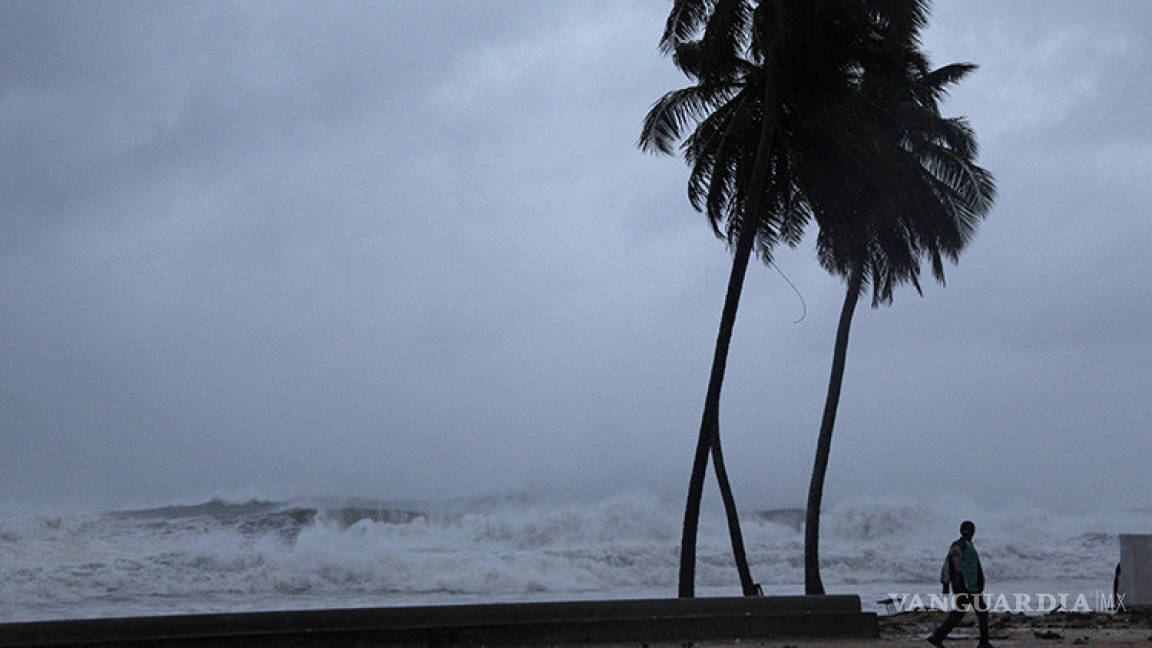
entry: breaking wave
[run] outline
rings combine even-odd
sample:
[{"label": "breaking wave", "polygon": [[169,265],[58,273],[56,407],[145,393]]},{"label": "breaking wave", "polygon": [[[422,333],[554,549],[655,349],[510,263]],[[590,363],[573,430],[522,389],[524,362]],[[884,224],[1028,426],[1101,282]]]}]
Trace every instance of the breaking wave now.
[{"label": "breaking wave", "polygon": [[[681,519],[679,508],[646,494],[630,494],[589,503],[553,503],[522,496],[438,502],[225,501],[106,513],[31,516],[0,512],[0,620],[211,611],[558,598],[669,596],[675,591]],[[822,518],[821,570],[831,590],[885,592],[902,584],[934,590],[940,562],[959,522],[921,504],[862,499],[831,507]],[[1152,532],[1152,511],[980,513],[977,540],[990,580],[1023,582],[1050,577],[1109,585],[1118,553],[1117,532]],[[773,594],[802,591],[803,510],[778,509],[745,513],[742,522],[753,575]],[[716,513],[702,520],[698,556],[698,583],[706,593],[738,595],[725,524]]]}]

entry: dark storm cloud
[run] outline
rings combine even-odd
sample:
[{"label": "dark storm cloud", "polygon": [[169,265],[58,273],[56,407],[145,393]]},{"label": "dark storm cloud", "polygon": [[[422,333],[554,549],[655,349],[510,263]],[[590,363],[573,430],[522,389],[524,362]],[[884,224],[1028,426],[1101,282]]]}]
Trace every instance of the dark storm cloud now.
[{"label": "dark storm cloud", "polygon": [[324,10],[310,4],[46,3],[9,4],[12,17],[4,23],[5,106],[4,135],[6,154],[3,170],[8,199],[6,226],[15,214],[36,228],[82,209],[84,201],[106,202],[161,181],[209,176],[214,180],[248,162],[287,163],[289,158],[330,145],[328,137],[373,113],[399,117],[395,135],[433,130],[424,116],[409,109],[427,96],[428,87],[463,52],[515,33],[521,21],[530,23],[537,12],[530,7],[492,6],[491,10],[513,17],[481,31],[470,28],[486,16],[467,7],[364,4]]},{"label": "dark storm cloud", "polygon": [[[601,155],[607,145],[632,157],[633,118],[610,139],[597,130],[573,139],[556,126],[584,127],[575,107],[591,94],[613,97],[581,63],[612,55],[603,38],[625,30],[606,17],[584,29],[573,10],[514,4],[482,7],[362,5],[316,10],[314,5],[172,7],[47,5],[20,7],[35,15],[6,24],[32,40],[12,45],[5,140],[14,142],[5,168],[5,241],[15,248],[5,259],[6,365],[19,380],[5,381],[6,444],[20,461],[6,474],[13,491],[75,493],[77,483],[97,484],[113,497],[155,488],[161,497],[188,490],[318,484],[316,488],[356,490],[367,477],[381,480],[368,490],[472,490],[507,457],[506,442],[558,417],[521,380],[538,369],[527,354],[565,351],[537,328],[568,326],[573,314],[547,303],[554,290],[575,288],[569,272],[579,261],[552,252],[568,236],[586,239],[609,197],[586,163],[574,170],[564,159]],[[586,203],[583,223],[556,208]],[[38,51],[65,60],[43,65]],[[552,146],[556,158],[540,156],[539,146]]]},{"label": "dark storm cloud", "polygon": [[[7,3],[0,26],[0,368],[0,493],[5,500],[86,504],[158,500],[222,492],[427,496],[536,487],[577,493],[636,487],[681,496],[730,258],[685,201],[683,164],[639,154],[634,147],[641,118],[654,98],[685,81],[654,51],[666,3],[140,3]],[[945,288],[901,292],[894,307],[858,313],[829,483],[829,498],[907,490],[939,478],[946,447],[968,448],[960,462],[979,478],[974,498],[1021,491],[1034,501],[1056,501],[1055,487],[1088,488],[1106,477],[1141,480],[1149,449],[1148,421],[1149,221],[1149,9],[1130,3],[939,4],[925,42],[937,63],[973,59],[982,68],[956,90],[946,110],[970,115],[1001,190],[1000,202]],[[772,269],[753,267],[736,331],[724,408],[724,431],[739,495],[756,504],[796,504],[806,483],[842,287],[818,269],[808,244],[778,260],[808,299],[808,318],[796,325],[800,303]]]}]

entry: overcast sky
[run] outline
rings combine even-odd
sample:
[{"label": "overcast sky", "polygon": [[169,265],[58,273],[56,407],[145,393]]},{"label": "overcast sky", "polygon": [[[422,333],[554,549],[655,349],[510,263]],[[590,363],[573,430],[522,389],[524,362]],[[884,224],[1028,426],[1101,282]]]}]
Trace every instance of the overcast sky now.
[{"label": "overcast sky", "polygon": [[[224,494],[437,497],[528,490],[595,496],[640,488],[676,501],[684,495],[731,256],[686,199],[683,161],[641,154],[635,146],[642,118],[659,94],[687,82],[655,48],[669,4],[666,0],[464,2],[4,2],[0,19],[0,502],[108,507]],[[945,286],[900,290],[892,307],[858,309],[825,496],[829,505],[862,494],[931,499],[946,490],[987,505],[1152,505],[1148,474],[1152,453],[1152,2],[1011,1],[938,2],[924,43],[935,64],[972,60],[982,67],[952,93],[944,111],[969,116],[981,143],[981,162],[998,178],[999,201]],[[735,333],[722,411],[722,433],[739,502],[748,507],[801,505],[806,493],[843,285],[818,268],[810,239],[777,262],[803,295],[808,314],[776,270],[756,263],[750,270]]]}]

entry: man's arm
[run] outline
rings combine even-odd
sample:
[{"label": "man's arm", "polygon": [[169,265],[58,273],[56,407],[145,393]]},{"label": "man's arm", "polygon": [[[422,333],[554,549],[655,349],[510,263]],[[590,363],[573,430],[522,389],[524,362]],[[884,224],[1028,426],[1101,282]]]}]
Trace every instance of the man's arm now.
[{"label": "man's arm", "polygon": [[964,548],[958,540],[952,544],[949,550],[948,557],[948,562],[949,576],[954,594],[959,594],[968,593],[968,591],[961,567]]}]

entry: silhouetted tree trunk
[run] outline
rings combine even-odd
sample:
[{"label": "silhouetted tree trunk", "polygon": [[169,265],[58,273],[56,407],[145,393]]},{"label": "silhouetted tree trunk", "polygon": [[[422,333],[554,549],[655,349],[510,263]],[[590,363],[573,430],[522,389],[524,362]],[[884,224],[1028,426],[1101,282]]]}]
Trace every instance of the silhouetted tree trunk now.
[{"label": "silhouetted tree trunk", "polygon": [[[702,494],[708,456],[710,451],[725,507],[734,556],[744,596],[754,596],[757,592],[748,565],[737,511],[720,448],[719,425],[720,396],[729,348],[745,275],[760,223],[760,192],[754,190],[740,227],[725,299],[691,476],[683,526],[679,583],[679,597],[694,598],[696,545]],[[753,174],[753,182],[762,181],[767,175],[772,139],[772,131],[766,120],[761,132]],[[771,84],[766,84],[765,105],[770,106]]]},{"label": "silhouetted tree trunk", "polygon": [[703,486],[710,451],[727,515],[734,555],[744,595],[753,595],[755,591],[745,553],[737,512],[720,449],[719,426],[719,411],[720,395],[729,347],[743,283],[755,237],[755,227],[742,229],[738,240],[724,305],[701,426],[695,454],[684,521],[681,551],[679,597],[694,598],[695,553]]},{"label": "silhouetted tree trunk", "polygon": [[752,579],[744,545],[737,507],[727,474],[720,443],[718,425],[713,438],[712,450],[713,466],[716,472],[720,491],[725,509],[733,551],[734,559],[740,579],[743,595],[748,596],[754,596],[758,594],[755,583]]},{"label": "silhouetted tree trunk", "polygon": [[841,311],[834,348],[833,362],[817,446],[807,505],[805,535],[805,593],[811,595],[821,595],[825,594],[819,571],[819,521],[824,481],[829,458],[831,441],[843,378],[851,323],[862,286],[863,275],[860,267],[856,267],[850,274],[848,290]]}]

